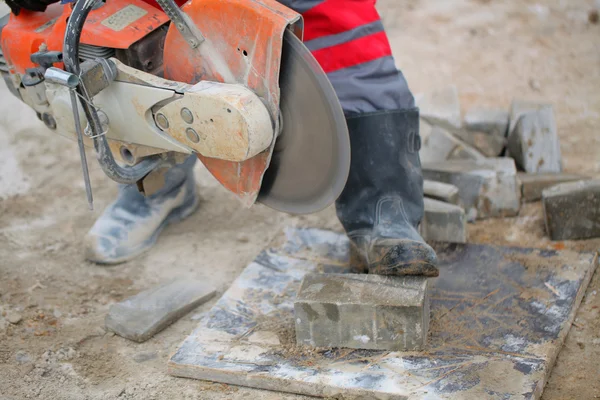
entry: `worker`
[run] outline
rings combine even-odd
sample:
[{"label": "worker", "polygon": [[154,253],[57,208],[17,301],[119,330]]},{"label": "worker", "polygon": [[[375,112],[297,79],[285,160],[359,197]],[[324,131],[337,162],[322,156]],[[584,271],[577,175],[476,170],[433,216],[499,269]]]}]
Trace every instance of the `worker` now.
[{"label": "worker", "polygon": [[[326,72],[337,94],[345,114],[351,140],[351,165],[348,181],[336,204],[337,214],[351,242],[354,262],[370,274],[438,276],[436,253],[420,236],[418,228],[424,212],[423,185],[419,153],[421,142],[419,131],[419,113],[403,74],[396,68],[390,45],[373,0],[279,0],[286,6],[302,14],[304,18],[304,37],[306,45]],[[183,220],[197,209],[199,202],[193,171],[196,157],[192,156],[182,165],[172,168],[166,175],[166,184],[159,192],[147,197],[139,193],[136,185],[120,186],[117,199],[102,214],[85,238],[86,259],[101,264],[115,264],[129,260],[151,248],[166,225]],[[41,11],[56,0],[6,0],[12,11],[18,13],[20,8]]]}]

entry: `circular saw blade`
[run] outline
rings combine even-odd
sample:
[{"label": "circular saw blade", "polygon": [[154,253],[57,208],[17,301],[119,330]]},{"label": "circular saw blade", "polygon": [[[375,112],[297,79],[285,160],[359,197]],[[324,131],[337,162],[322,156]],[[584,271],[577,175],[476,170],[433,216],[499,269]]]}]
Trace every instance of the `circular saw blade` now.
[{"label": "circular saw blade", "polygon": [[336,94],[330,82],[320,66],[306,47],[290,30],[285,30],[280,75],[282,130],[276,141],[271,163],[264,176],[258,201],[276,210],[294,214],[305,214],[320,211],[333,203],[343,190],[348,177],[350,165],[350,144],[347,126],[342,109]]}]

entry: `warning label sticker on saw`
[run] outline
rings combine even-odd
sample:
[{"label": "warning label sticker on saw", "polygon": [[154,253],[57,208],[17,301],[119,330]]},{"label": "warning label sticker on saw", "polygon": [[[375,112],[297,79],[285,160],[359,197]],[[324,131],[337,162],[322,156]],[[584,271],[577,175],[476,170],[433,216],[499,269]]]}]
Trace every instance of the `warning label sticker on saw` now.
[{"label": "warning label sticker on saw", "polygon": [[115,31],[120,31],[147,14],[147,11],[141,8],[134,5],[128,5],[128,6],[120,10],[112,15],[101,22],[101,24]]},{"label": "warning label sticker on saw", "polygon": [[45,23],[36,29],[35,30],[36,33],[40,33],[52,26],[57,22],[58,18],[58,17],[55,18],[50,20]]}]

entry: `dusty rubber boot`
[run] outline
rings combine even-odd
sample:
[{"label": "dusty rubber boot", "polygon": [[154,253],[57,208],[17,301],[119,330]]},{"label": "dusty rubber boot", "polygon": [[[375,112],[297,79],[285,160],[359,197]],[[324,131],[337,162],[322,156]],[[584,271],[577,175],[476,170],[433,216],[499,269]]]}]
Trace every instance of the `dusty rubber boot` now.
[{"label": "dusty rubber boot", "polygon": [[352,153],[350,173],[345,189],[336,203],[337,213],[351,241],[351,261],[355,271],[368,269],[369,273],[384,275],[419,275],[432,277],[439,276],[436,253],[421,237],[417,229],[423,216],[423,181],[419,156],[420,143],[418,109],[408,109],[358,114],[347,117]]},{"label": "dusty rubber boot", "polygon": [[161,232],[168,224],[180,221],[192,214],[198,208],[199,200],[193,173],[196,156],[192,156],[182,165],[173,168],[167,173],[165,178],[166,182],[165,187],[153,195],[146,197],[139,192],[135,185],[120,185],[117,200],[107,207],[85,238],[85,256],[87,260],[101,264],[118,264],[132,259],[151,248],[156,242]]}]

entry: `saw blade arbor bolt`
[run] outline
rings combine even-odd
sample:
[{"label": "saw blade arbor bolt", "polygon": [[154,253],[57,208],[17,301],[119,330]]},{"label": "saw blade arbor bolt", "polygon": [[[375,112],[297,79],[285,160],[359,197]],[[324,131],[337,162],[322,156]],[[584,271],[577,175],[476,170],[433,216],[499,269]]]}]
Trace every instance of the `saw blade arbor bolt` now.
[{"label": "saw blade arbor bolt", "polygon": [[158,126],[161,130],[165,130],[169,128],[169,122],[165,115],[161,113],[157,113],[155,117],[155,121]]},{"label": "saw blade arbor bolt", "polygon": [[181,116],[185,123],[186,122],[188,124],[192,124],[194,120],[193,114],[192,113],[189,109],[185,108],[182,108],[181,112]]},{"label": "saw blade arbor bolt", "polygon": [[200,139],[199,136],[194,129],[190,128],[187,128],[186,131],[186,135],[189,140],[194,143],[198,143]]}]

